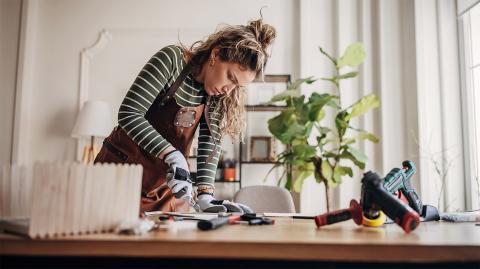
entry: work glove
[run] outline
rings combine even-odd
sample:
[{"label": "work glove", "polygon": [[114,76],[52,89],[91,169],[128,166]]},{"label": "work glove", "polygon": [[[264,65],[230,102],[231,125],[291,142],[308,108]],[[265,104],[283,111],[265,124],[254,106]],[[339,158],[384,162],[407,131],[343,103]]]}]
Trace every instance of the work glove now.
[{"label": "work glove", "polygon": [[192,189],[193,191],[192,183],[187,162],[181,151],[175,150],[166,155],[164,158],[164,161],[169,167],[166,178],[168,187],[170,188],[174,196],[178,199],[184,199],[190,202],[193,201],[192,196]]},{"label": "work glove", "polygon": [[218,213],[219,212],[238,212],[243,214],[246,213],[253,213],[252,209],[245,205],[239,203],[235,203],[227,200],[217,200],[214,198],[212,193],[205,192],[197,194],[197,202],[202,212]]}]

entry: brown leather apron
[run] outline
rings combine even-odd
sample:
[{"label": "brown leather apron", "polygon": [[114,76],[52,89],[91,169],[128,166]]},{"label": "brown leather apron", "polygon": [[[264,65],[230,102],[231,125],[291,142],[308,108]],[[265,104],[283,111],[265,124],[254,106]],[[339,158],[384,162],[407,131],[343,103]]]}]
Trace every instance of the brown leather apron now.
[{"label": "brown leather apron", "polygon": [[[95,160],[95,163],[117,163],[140,164],[143,166],[143,171],[141,201],[141,212],[161,210],[162,211],[179,211],[184,212],[189,211],[189,204],[182,199],[176,199],[167,185],[166,176],[168,165],[161,159],[152,155],[143,149],[135,142],[131,139],[123,129],[117,126],[105,140],[101,149]],[[189,154],[192,141],[197,127],[205,107],[203,103],[196,107],[181,107],[175,102],[174,94],[178,88],[190,71],[189,65],[187,65],[173,84],[163,95],[159,95],[147,112],[145,117],[155,130],[169,142],[187,158]]]}]

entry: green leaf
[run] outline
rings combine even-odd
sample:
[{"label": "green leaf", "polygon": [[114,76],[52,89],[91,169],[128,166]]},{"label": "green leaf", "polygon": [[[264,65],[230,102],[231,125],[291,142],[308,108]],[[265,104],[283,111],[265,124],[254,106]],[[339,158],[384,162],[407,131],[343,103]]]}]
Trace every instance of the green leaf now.
[{"label": "green leaf", "polygon": [[324,143],[325,144],[331,143],[331,144],[335,145],[335,146],[339,144],[340,142],[338,137],[333,137],[335,138],[330,138],[325,140]]},{"label": "green leaf", "polygon": [[309,116],[310,121],[319,121],[323,119],[325,115],[325,111],[323,109],[325,105],[326,105],[333,100],[338,98],[337,96],[328,94],[326,93],[324,94],[312,93],[308,101],[309,111],[310,109]]},{"label": "green leaf", "polygon": [[336,67],[337,64],[337,60],[326,52],[324,51],[322,47],[319,47],[320,52],[326,56]]},{"label": "green leaf", "polygon": [[321,164],[321,173],[323,177],[324,178],[328,181],[331,181],[333,173],[332,167],[328,161],[329,160],[323,160]]},{"label": "green leaf", "polygon": [[342,112],[338,113],[335,119],[335,122],[338,134],[339,137],[343,137],[349,125],[349,121],[345,119],[349,116],[349,113],[345,111],[340,111]]},{"label": "green leaf", "polygon": [[317,144],[323,146],[325,143],[324,139],[326,138],[329,132],[331,132],[331,130],[330,128],[316,125],[317,131],[318,129],[319,134],[316,138],[317,140]]},{"label": "green leaf", "polygon": [[293,187],[293,190],[296,192],[300,192],[302,188],[304,180],[306,179],[313,174],[314,170],[314,166],[313,163],[306,163],[306,164],[298,168],[298,173],[295,180]]},{"label": "green leaf", "polygon": [[353,177],[353,172],[352,168],[343,166],[337,166],[337,168],[339,168],[340,173],[343,175],[349,175],[349,177]]},{"label": "green leaf", "polygon": [[302,83],[311,84],[317,80],[312,78],[314,77],[312,76],[310,76],[310,77],[298,79],[292,83],[288,86],[287,90],[298,90]]},{"label": "green leaf", "polygon": [[335,153],[330,151],[326,151],[323,155],[324,157],[329,158],[334,158],[338,155]]},{"label": "green leaf", "polygon": [[365,132],[361,132],[357,137],[362,140],[368,140],[372,142],[377,143],[379,142],[379,138],[373,134],[371,133]]},{"label": "green leaf", "polygon": [[316,111],[312,109],[309,114],[309,118],[311,121],[315,121],[318,122],[325,118],[326,112],[322,109],[320,109]]},{"label": "green leaf", "polygon": [[291,142],[290,139],[291,137],[285,135],[285,133],[289,130],[289,126],[294,122],[293,116],[295,112],[291,109],[287,109],[285,110],[284,110],[278,115],[268,120],[268,127],[270,132],[278,139],[284,144],[288,144]]},{"label": "green leaf", "polygon": [[365,57],[365,52],[363,44],[359,42],[357,42],[352,44],[348,47],[343,55],[338,61],[336,66],[339,69],[345,66],[355,67],[359,65],[364,61]]},{"label": "green leaf", "polygon": [[341,180],[343,176],[348,175],[351,177],[353,176],[353,172],[351,168],[349,167],[341,166],[337,166],[334,168],[333,175],[333,180],[338,184],[342,182],[342,180]]},{"label": "green leaf", "polygon": [[363,97],[350,107],[352,108],[351,113],[345,118],[347,121],[354,117],[360,116],[361,115],[365,113],[370,109],[378,107],[380,104],[379,98],[375,95],[374,94],[370,94]]},{"label": "green leaf", "polygon": [[366,155],[364,153],[350,145],[347,145],[345,150],[343,150],[340,156],[340,158],[344,159],[348,159],[352,161],[355,165],[361,169],[365,169],[365,163],[367,159]]},{"label": "green leaf", "polygon": [[287,179],[285,184],[285,188],[290,191],[292,190],[292,175],[287,173]]},{"label": "green leaf", "polygon": [[352,78],[357,76],[358,74],[358,72],[348,72],[350,73],[343,74],[336,77],[337,79],[338,80]]},{"label": "green leaf", "polygon": [[331,129],[327,127],[322,126],[318,126],[317,129],[318,130],[320,134],[327,134],[332,131],[331,130]]},{"label": "green leaf", "polygon": [[352,161],[356,166],[363,170],[364,168],[365,170],[365,163],[361,162],[356,159],[355,158],[350,152],[346,151],[344,151],[340,156],[340,158],[344,159],[348,159]]},{"label": "green leaf", "polygon": [[347,145],[352,144],[356,142],[356,139],[352,138],[345,138],[341,141],[343,141],[343,144]]},{"label": "green leaf", "polygon": [[300,118],[299,121],[301,123],[306,123],[309,119],[309,108],[308,104],[304,103],[305,96],[303,95],[301,96],[293,99],[292,102],[295,109],[295,111],[296,115]]},{"label": "green leaf", "polygon": [[297,177],[294,183],[293,187],[293,191],[296,192],[301,192],[304,180],[308,177],[307,172],[300,172]]},{"label": "green leaf", "polygon": [[333,100],[329,101],[326,105],[338,110],[342,109],[341,108],[337,102],[336,100],[339,100],[338,96],[334,96],[337,97]]},{"label": "green leaf", "polygon": [[359,72],[350,72],[345,74],[344,74],[329,78],[321,78],[322,80],[331,82],[332,83],[336,86],[338,87],[339,85],[339,80],[341,80],[356,77],[358,73]]},{"label": "green leaf", "polygon": [[316,160],[314,162],[315,166],[314,173],[315,181],[318,183],[327,182],[321,173],[321,164],[322,160],[320,158],[316,158]]},{"label": "green leaf", "polygon": [[308,160],[316,155],[316,151],[315,147],[311,146],[307,144],[301,144],[293,146],[293,152],[296,157],[300,159],[307,160]]},{"label": "green leaf", "polygon": [[359,161],[364,163],[366,162],[368,158],[367,157],[363,152],[356,148],[350,145],[349,144],[347,150]]},{"label": "green leaf", "polygon": [[[295,122],[296,123],[291,124],[286,131],[281,136],[281,138],[285,141],[292,141],[295,139],[302,138],[306,136],[308,130],[305,125],[301,125]],[[289,143],[284,143],[287,144]]]}]

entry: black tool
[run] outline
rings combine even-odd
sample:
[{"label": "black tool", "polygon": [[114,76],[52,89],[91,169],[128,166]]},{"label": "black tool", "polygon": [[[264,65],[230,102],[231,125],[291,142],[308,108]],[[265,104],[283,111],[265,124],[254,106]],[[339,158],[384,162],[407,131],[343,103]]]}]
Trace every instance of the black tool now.
[{"label": "black tool", "polygon": [[377,218],[380,210],[384,212],[387,216],[400,226],[407,233],[415,229],[420,223],[420,218],[419,214],[392,194],[383,188],[382,183],[382,178],[375,173],[368,171],[370,172],[365,173],[362,179],[361,200],[361,205],[362,203],[364,217],[371,219]]},{"label": "black tool", "polygon": [[233,224],[239,221],[247,221],[249,225],[269,225],[274,224],[274,220],[269,218],[256,216],[256,214],[252,213],[247,213],[245,214],[226,217],[222,217],[216,218],[209,220],[202,220],[198,222],[197,226],[200,230],[204,230],[204,231],[216,229],[221,227],[227,224]]}]

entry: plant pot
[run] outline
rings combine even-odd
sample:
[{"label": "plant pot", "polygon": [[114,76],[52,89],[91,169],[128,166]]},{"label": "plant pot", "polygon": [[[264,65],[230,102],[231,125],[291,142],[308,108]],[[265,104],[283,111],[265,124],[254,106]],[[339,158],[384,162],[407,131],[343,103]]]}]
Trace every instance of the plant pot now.
[{"label": "plant pot", "polygon": [[223,172],[224,177],[224,181],[235,181],[236,173],[236,169],[234,168],[224,168],[224,174]]}]

